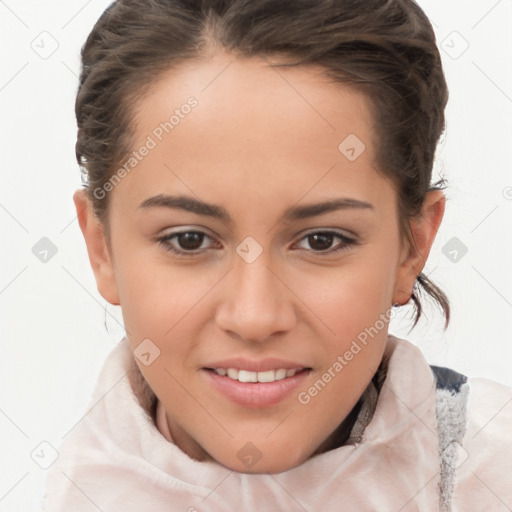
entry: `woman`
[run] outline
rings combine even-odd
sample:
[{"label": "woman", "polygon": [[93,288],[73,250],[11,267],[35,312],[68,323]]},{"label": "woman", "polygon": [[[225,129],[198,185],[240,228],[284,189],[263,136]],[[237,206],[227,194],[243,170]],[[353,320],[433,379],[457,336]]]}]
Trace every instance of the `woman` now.
[{"label": "woman", "polygon": [[85,180],[73,197],[100,294],[109,302],[121,306],[127,335],[105,362],[89,411],[65,441],[48,477],[47,510],[340,510],[495,510],[512,505],[511,487],[505,476],[512,467],[510,426],[511,389],[484,379],[470,379],[450,369],[431,368],[416,347],[387,333],[394,309],[411,301],[421,316],[420,290],[437,302],[449,322],[449,303],[443,292],[422,273],[444,212],[445,198],[440,185],[431,184],[435,148],[444,127],[444,109],[448,95],[433,31],[424,13],[413,1],[151,1],[120,1],[113,3],[96,24],[84,47],[76,111],[79,130],[76,149]]}]

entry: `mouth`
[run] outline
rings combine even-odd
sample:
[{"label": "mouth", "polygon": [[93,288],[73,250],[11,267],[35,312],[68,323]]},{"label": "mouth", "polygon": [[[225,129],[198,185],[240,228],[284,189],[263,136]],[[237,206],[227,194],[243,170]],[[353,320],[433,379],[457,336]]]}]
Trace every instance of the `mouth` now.
[{"label": "mouth", "polygon": [[281,368],[265,371],[259,371],[259,372],[234,368],[206,368],[206,370],[211,371],[220,376],[226,377],[230,379],[245,383],[270,383],[292,377],[302,372],[310,370],[310,368],[301,367],[289,369],[285,368]]},{"label": "mouth", "polygon": [[[289,397],[296,388],[305,380],[313,368],[287,363],[275,364],[274,368],[270,367],[271,363],[267,361],[264,365],[236,364],[232,363],[226,364],[218,364],[203,368],[202,372],[211,386],[224,397],[237,404],[245,407],[258,408],[270,407],[279,404]],[[266,366],[266,369],[256,370],[255,366]]]}]

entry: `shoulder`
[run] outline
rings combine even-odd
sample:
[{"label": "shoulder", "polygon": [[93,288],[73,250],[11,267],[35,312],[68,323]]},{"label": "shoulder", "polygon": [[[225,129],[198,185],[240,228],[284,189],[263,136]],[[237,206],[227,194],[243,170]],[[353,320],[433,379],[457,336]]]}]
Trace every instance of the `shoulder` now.
[{"label": "shoulder", "polygon": [[451,496],[453,510],[504,510],[512,505],[512,388],[486,378],[470,378],[449,368],[430,366],[436,380],[436,406],[442,473],[446,493]]},{"label": "shoulder", "polygon": [[[456,411],[451,412],[464,420],[464,444],[468,446],[480,443],[489,448],[494,445],[498,448],[508,444],[512,450],[512,388],[487,378],[469,377],[452,369],[430,365],[436,384],[438,411],[445,403],[452,407],[457,407]],[[452,397],[448,401],[447,397]]]},{"label": "shoulder", "polygon": [[466,430],[463,440],[461,454],[457,463],[457,482],[454,489],[454,500],[466,509],[481,510],[505,510],[512,505],[512,388],[486,378],[467,378],[468,389]]},{"label": "shoulder", "polygon": [[[503,447],[506,443],[512,451],[512,388],[486,378],[468,378],[469,392],[467,410],[467,421],[466,441],[468,445],[472,442],[484,443],[489,446]],[[509,451],[510,463],[512,465],[512,452]]]}]

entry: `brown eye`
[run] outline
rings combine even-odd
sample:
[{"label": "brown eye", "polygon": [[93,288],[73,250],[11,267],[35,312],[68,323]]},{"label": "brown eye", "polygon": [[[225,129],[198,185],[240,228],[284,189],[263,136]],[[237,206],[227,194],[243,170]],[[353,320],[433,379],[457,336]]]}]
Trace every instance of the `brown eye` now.
[{"label": "brown eye", "polygon": [[305,235],[298,243],[299,248],[308,250],[320,254],[326,253],[327,254],[332,254],[338,251],[345,250],[356,244],[356,240],[350,238],[341,233],[333,231],[316,231]]},{"label": "brown eye", "polygon": [[204,234],[197,232],[187,232],[183,233],[180,233],[175,236],[181,249],[190,250],[196,250],[200,248],[204,239]]},{"label": "brown eye", "polygon": [[167,250],[182,255],[193,255],[202,253],[213,245],[214,240],[205,232],[189,230],[167,234],[156,240]]},{"label": "brown eye", "polygon": [[320,251],[328,250],[332,245],[334,238],[332,234],[324,233],[318,233],[312,234],[307,236],[310,247],[315,250]]}]

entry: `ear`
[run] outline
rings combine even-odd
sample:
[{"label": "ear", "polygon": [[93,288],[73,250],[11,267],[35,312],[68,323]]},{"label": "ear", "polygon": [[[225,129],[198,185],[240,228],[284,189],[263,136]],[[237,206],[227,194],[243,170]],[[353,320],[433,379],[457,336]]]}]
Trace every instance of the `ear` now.
[{"label": "ear", "polygon": [[111,255],[106,238],[103,225],[94,213],[91,202],[85,190],[78,190],[73,194],[73,199],[76,209],[79,224],[86,243],[90,264],[95,276],[98,290],[102,297],[108,302],[114,305],[120,305],[119,296],[112,261]]},{"label": "ear", "polygon": [[398,269],[393,296],[393,303],[400,304],[404,304],[408,302],[411,296],[416,279],[423,269],[427,260],[429,253],[442,220],[444,214],[446,198],[441,190],[432,190],[427,193],[420,215],[412,219],[410,223],[414,242],[411,247],[404,247],[401,257],[401,261]]}]

